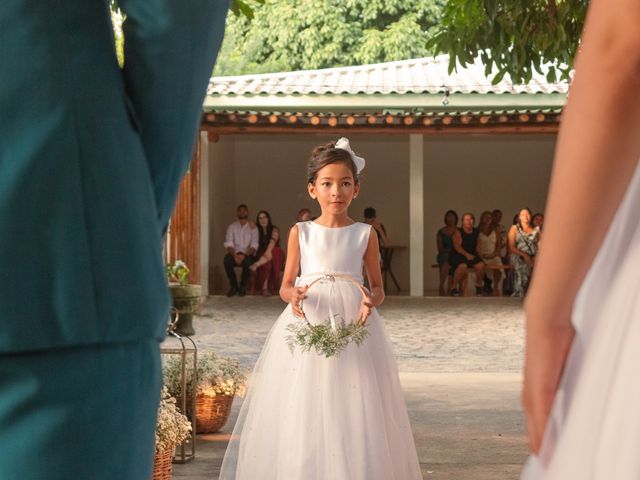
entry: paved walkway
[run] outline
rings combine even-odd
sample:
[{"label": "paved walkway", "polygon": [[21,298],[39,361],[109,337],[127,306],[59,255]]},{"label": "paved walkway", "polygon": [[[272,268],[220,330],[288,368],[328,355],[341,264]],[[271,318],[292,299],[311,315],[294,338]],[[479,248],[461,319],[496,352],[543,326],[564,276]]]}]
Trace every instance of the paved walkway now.
[{"label": "paved walkway", "polygon": [[[425,479],[470,480],[495,480],[516,479],[527,452],[519,397],[523,339],[523,319],[521,301],[505,298],[424,298],[390,297],[380,309],[385,321],[397,357],[401,380]],[[245,297],[240,298],[210,297],[202,316],[194,321],[197,334],[194,338],[201,351],[211,350],[237,358],[250,369],[260,352],[263,341],[284,305],[278,298]],[[185,465],[174,465],[174,477],[196,480],[216,480],[227,442],[241,401],[236,399],[230,421],[218,434],[199,436],[195,460]]]}]

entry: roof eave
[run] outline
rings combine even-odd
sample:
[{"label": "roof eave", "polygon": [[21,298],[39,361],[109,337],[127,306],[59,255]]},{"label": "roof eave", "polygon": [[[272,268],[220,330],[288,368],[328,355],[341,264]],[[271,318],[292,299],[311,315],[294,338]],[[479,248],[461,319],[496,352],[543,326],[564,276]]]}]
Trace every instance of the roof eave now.
[{"label": "roof eave", "polygon": [[203,106],[204,112],[227,111],[288,112],[377,112],[391,110],[443,112],[516,110],[529,110],[556,109],[564,107],[567,98],[565,93],[553,93],[519,94],[505,93],[499,94],[487,93],[451,94],[446,98],[441,94],[368,94],[279,95],[261,95],[231,96],[207,95]]}]

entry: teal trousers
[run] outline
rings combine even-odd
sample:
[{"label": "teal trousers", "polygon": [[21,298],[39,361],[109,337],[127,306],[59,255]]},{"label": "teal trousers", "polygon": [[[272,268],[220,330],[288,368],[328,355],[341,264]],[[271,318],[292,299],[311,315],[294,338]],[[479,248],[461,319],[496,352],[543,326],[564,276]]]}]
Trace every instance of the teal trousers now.
[{"label": "teal trousers", "polygon": [[38,353],[0,354],[0,480],[148,480],[151,476],[154,449],[156,417],[161,385],[161,367],[158,340],[68,348]]}]

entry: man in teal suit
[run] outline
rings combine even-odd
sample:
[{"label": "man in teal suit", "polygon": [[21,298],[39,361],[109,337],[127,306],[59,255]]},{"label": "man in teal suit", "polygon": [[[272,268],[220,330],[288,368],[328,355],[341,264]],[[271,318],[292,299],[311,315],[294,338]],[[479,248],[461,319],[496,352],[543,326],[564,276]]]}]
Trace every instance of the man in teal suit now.
[{"label": "man in teal suit", "polygon": [[140,480],[150,478],[156,414],[161,381],[159,342],[164,338],[169,302],[161,255],[161,242],[176,199],[180,180],[190,161],[205,91],[222,38],[227,0],[119,0],[125,15],[125,64],[122,70],[117,65],[107,0],[1,0],[0,5],[0,479],[93,480]]}]

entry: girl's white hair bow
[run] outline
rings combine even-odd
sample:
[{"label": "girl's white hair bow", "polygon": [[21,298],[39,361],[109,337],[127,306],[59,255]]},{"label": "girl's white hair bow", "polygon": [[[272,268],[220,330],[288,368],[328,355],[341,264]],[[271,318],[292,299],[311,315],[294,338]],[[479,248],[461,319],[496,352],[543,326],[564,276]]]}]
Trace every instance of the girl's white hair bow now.
[{"label": "girl's white hair bow", "polygon": [[353,160],[356,167],[357,175],[364,169],[365,165],[365,159],[356,155],[352,150],[349,143],[348,139],[342,136],[335,144],[335,148],[343,149],[348,152]]}]

